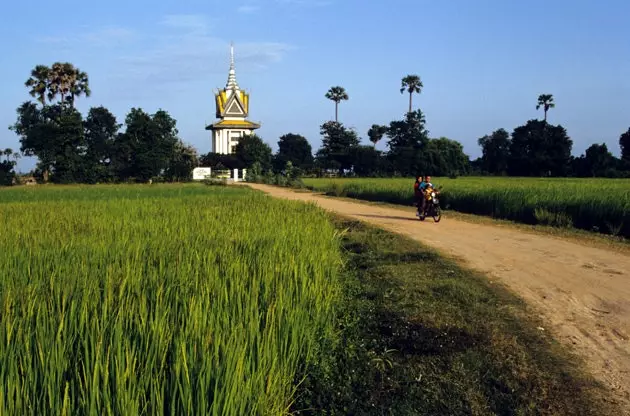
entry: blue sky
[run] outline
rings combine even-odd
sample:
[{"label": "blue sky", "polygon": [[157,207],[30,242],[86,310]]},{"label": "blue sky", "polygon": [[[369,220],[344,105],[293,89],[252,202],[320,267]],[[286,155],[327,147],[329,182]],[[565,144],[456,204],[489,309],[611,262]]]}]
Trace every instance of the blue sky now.
[{"label": "blue sky", "polygon": [[[319,124],[334,117],[334,104],[323,97],[329,86],[343,85],[351,98],[340,105],[340,122],[355,128],[366,143],[368,127],[374,123],[385,124],[404,115],[408,98],[399,92],[401,77],[411,73],[420,75],[425,86],[421,95],[414,97],[414,107],[424,110],[431,137],[445,136],[460,141],[471,158],[480,155],[476,139],[502,126],[508,130],[542,114],[535,109],[537,95],[552,92],[558,106],[549,113],[549,122],[565,125],[574,142],[573,153],[579,155],[593,142],[604,142],[618,155],[618,136],[630,126],[630,2],[618,0],[591,1],[575,0],[452,0],[448,1],[404,0],[377,1],[336,0],[136,1],[91,2],[72,0],[49,2],[36,0],[28,2],[6,1],[0,7],[0,48],[5,58],[0,68],[3,90],[0,105],[0,147],[20,148],[16,135],[5,128],[15,121],[15,108],[30,97],[23,84],[33,66],[68,60],[89,74],[93,95],[77,104],[85,114],[90,106],[105,105],[122,121],[131,107],[140,107],[151,113],[162,107],[177,119],[181,138],[206,154],[212,147],[204,126],[214,120],[213,89],[226,85],[230,40],[235,43],[236,71],[239,85],[251,92],[250,119],[263,123],[258,133],[275,149],[279,135],[290,132],[304,134],[316,150],[320,145]],[[19,167],[23,170],[32,168],[33,161],[22,160]],[[377,147],[385,149],[385,140]]]}]

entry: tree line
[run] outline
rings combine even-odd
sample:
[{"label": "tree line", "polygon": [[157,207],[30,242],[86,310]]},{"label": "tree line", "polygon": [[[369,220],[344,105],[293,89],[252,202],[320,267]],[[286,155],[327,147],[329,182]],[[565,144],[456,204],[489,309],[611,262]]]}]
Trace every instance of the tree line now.
[{"label": "tree line", "polygon": [[[335,103],[334,120],[325,122],[320,126],[322,145],[311,158],[311,148],[306,138],[295,134],[284,135],[278,143],[278,151],[275,156],[261,138],[255,135],[245,139],[242,146],[237,146],[235,155],[221,156],[210,154],[201,160],[211,165],[220,159],[225,165],[247,167],[258,161],[257,169],[279,174],[289,161],[291,169],[317,175],[329,174],[363,176],[412,176],[427,173],[437,176],[480,175],[498,175],[552,177],[630,177],[630,128],[619,137],[621,158],[614,157],[605,144],[593,144],[579,158],[572,155],[573,143],[564,126],[550,124],[547,120],[549,111],[555,107],[553,94],[540,94],[535,107],[543,112],[543,120],[532,119],[510,132],[501,128],[476,140],[482,151],[482,156],[472,161],[465,153],[460,142],[445,137],[431,138],[426,126],[426,120],[422,110],[413,110],[413,95],[422,93],[423,83],[418,75],[408,75],[401,79],[400,92],[409,94],[409,108],[402,120],[395,120],[386,125],[373,124],[367,132],[367,137],[372,146],[362,144],[357,132],[344,126],[339,120],[339,104],[350,99],[348,92],[342,86],[332,86],[324,96]],[[376,150],[376,144],[387,137],[387,151]]]},{"label": "tree line", "polygon": [[[189,179],[192,169],[199,164],[196,149],[183,143],[179,137],[175,119],[162,109],[151,115],[139,108],[132,108],[125,117],[124,127],[108,109],[102,106],[90,108],[85,118],[74,106],[76,98],[91,95],[88,75],[70,63],[55,62],[52,66],[38,65],[33,69],[25,84],[36,101],[26,101],[17,108],[17,121],[9,128],[19,136],[22,154],[36,157],[38,161],[33,174],[39,181],[59,183],[101,183],[131,181],[142,182],[155,179],[172,181]],[[13,183],[15,162],[5,160],[0,166],[0,179],[6,184]]]},{"label": "tree line", "polygon": [[[34,174],[39,181],[61,183],[92,183],[162,181],[190,181],[192,169],[197,166],[208,166],[217,169],[250,168],[255,176],[281,177],[306,175],[411,176],[428,173],[435,176],[482,175],[545,176],[630,176],[630,128],[620,136],[621,159],[614,157],[604,144],[592,144],[581,157],[571,156],[572,142],[564,127],[547,123],[547,113],[556,106],[552,94],[540,94],[536,107],[543,110],[544,120],[530,120],[510,132],[501,128],[477,140],[483,155],[472,161],[465,153],[460,142],[444,137],[431,138],[427,129],[425,116],[420,109],[413,110],[413,96],[422,92],[423,84],[419,76],[413,74],[402,77],[400,93],[409,95],[408,108],[402,119],[383,124],[373,124],[366,133],[370,145],[363,144],[359,134],[339,121],[339,105],[350,97],[342,86],[333,86],[324,95],[335,104],[334,121],[326,121],[320,125],[322,144],[314,153],[308,139],[299,134],[287,133],[279,138],[277,151],[274,155],[270,146],[258,135],[245,136],[239,141],[234,154],[223,155],[212,152],[199,156],[194,148],[179,139],[175,120],[164,109],[150,114],[139,108],[131,108],[121,125],[106,107],[91,107],[85,117],[73,106],[78,98],[91,96],[88,75],[70,63],[55,62],[52,66],[36,65],[25,84],[35,101],[26,101],[17,108],[17,121],[10,127],[19,137],[21,154],[36,157],[38,161]],[[14,168],[20,153],[7,149],[0,164],[0,184],[11,184],[15,175]],[[376,150],[376,144],[387,138],[387,151]]]},{"label": "tree line", "polygon": [[543,94],[538,97],[537,109],[543,108],[544,116],[543,120],[529,120],[525,125],[515,128],[511,134],[502,128],[478,139],[478,143],[482,150],[482,156],[471,163],[473,169],[483,174],[519,176],[563,176],[586,177],[630,177],[630,129],[620,134],[619,141],[621,157],[617,158],[609,150],[605,143],[593,143],[581,156],[576,157],[571,154],[572,142],[565,128],[560,125],[552,125],[547,122],[547,112],[555,106],[552,94]]}]

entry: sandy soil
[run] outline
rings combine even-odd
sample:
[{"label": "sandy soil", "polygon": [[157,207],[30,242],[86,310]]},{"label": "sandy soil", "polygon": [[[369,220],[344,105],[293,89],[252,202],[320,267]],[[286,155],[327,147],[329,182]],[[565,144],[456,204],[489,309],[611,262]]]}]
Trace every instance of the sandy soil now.
[{"label": "sandy soil", "polygon": [[447,214],[437,225],[431,218],[422,223],[411,213],[401,210],[345,201],[310,193],[295,192],[287,189],[255,184],[250,184],[252,188],[264,191],[276,197],[313,202],[325,209],[379,226],[383,228],[412,238],[455,258],[465,265],[484,273],[492,280],[497,279],[523,298],[541,314],[546,330],[551,330],[558,340],[570,346],[574,352],[583,357],[588,368],[594,376],[611,389],[613,398],[620,402],[630,415],[630,256],[538,234],[484,224],[475,224],[449,219]]}]

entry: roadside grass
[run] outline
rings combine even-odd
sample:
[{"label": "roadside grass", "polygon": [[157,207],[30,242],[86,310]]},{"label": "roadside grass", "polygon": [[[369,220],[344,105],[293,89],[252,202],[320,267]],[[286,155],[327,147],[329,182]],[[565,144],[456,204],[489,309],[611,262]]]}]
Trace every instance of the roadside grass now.
[{"label": "roadside grass", "polygon": [[460,267],[414,241],[353,220],[332,217],[338,228],[344,230],[342,243],[346,259],[343,280],[345,286],[341,308],[338,312],[338,336],[320,345],[319,358],[301,369],[300,374],[308,375],[295,381],[301,383],[291,410],[297,415],[594,415],[618,414],[606,399],[604,389],[582,372],[579,360],[553,340],[549,334],[538,329],[539,323],[522,301],[500,286],[491,283],[483,276]]},{"label": "roadside grass", "polygon": [[[598,233],[630,238],[630,181],[625,179],[575,178],[462,177],[454,179],[441,177],[432,179],[442,190],[441,200],[443,208],[451,209],[461,212],[509,220],[532,225],[545,225],[563,228],[575,228]],[[412,188],[413,178],[339,178],[329,179],[308,178],[303,181],[306,187],[336,196],[347,196],[363,200],[382,201],[400,204],[408,204],[412,199]]]},{"label": "roadside grass", "polygon": [[[558,227],[538,224],[534,225],[521,223],[514,221],[473,214],[464,213],[452,210],[444,210],[443,211],[443,221],[448,221],[448,219],[453,219],[475,224],[480,224],[501,227],[505,227],[538,235],[542,235],[567,240],[591,247],[597,247],[609,250],[613,250],[620,253],[630,254],[630,239],[618,236],[603,234],[575,228]],[[372,201],[346,196],[337,196],[320,191],[315,191],[308,189],[303,190],[297,190],[294,192],[311,193],[327,198],[342,200],[349,202],[375,206],[386,207],[406,212],[413,215],[417,209],[413,206],[381,201]]]}]

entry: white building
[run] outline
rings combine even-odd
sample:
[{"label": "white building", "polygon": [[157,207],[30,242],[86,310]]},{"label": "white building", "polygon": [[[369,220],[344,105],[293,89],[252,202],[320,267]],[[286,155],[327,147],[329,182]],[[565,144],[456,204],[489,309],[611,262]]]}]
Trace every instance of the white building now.
[{"label": "white building", "polygon": [[242,136],[251,134],[261,125],[247,120],[249,112],[249,94],[239,88],[235,75],[234,56],[234,49],[231,45],[230,58],[230,68],[227,83],[224,89],[220,90],[215,93],[216,115],[220,120],[206,127],[206,130],[212,130],[212,152],[222,154],[227,154],[234,153],[234,149]]}]

